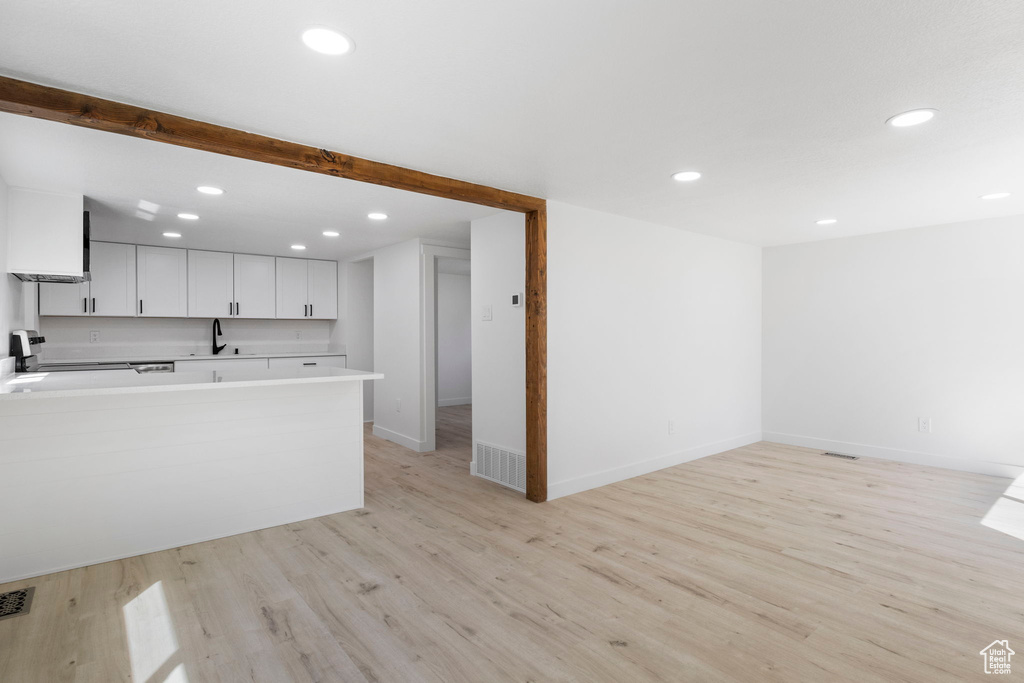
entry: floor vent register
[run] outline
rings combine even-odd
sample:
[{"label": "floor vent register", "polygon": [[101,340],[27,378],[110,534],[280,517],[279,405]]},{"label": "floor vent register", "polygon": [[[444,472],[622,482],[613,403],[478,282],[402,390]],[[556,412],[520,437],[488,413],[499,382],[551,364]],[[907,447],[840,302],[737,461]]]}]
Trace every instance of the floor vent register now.
[{"label": "floor vent register", "polygon": [[525,493],[526,487],[526,455],[481,442],[476,442],[475,457],[475,471],[476,475],[496,482]]},{"label": "floor vent register", "polygon": [[0,594],[0,620],[6,619],[25,614],[29,612],[35,588],[31,587],[23,589]]},{"label": "floor vent register", "polygon": [[855,456],[833,452],[824,452],[823,455],[831,457],[849,460],[858,460],[860,456]]}]

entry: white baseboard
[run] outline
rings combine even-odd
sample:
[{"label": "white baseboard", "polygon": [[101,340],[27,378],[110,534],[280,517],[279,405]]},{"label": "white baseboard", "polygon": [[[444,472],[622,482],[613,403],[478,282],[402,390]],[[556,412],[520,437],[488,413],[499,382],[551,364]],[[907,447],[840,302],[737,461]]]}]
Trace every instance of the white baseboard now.
[{"label": "white baseboard", "polygon": [[778,443],[866,457],[871,457],[908,463],[1002,477],[1017,477],[1024,472],[1024,466],[1016,464],[946,457],[922,452],[856,443],[844,442],[813,437],[773,432],[765,432],[762,440]]},{"label": "white baseboard", "polygon": [[558,498],[614,483],[733,449],[749,445],[762,440],[760,431],[717,442],[694,447],[681,452],[655,458],[552,484],[548,485],[548,501]]},{"label": "white baseboard", "polygon": [[393,442],[417,452],[427,452],[427,445],[425,441],[421,441],[379,426],[375,424],[373,427],[373,434],[386,440]]},{"label": "white baseboard", "polygon": [[438,407],[446,407],[451,406],[472,404],[472,397],[462,397],[464,398],[440,399],[438,401]]}]

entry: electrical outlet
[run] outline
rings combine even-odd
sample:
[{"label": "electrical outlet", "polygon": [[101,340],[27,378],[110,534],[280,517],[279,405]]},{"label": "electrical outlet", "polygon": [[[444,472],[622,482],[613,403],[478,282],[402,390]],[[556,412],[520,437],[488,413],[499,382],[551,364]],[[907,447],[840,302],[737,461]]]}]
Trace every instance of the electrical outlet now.
[{"label": "electrical outlet", "polygon": [[91,330],[89,333],[89,343],[98,343],[100,340],[100,332],[97,330]]},{"label": "electrical outlet", "polygon": [[676,433],[676,423],[674,420],[670,419],[669,421],[668,419],[668,434],[672,435]]},{"label": "electrical outlet", "polygon": [[396,407],[395,409],[397,413],[401,413],[401,399],[397,397],[396,402]]},{"label": "electrical outlet", "polygon": [[297,330],[295,332],[295,339],[300,340],[301,340],[301,331]]},{"label": "electrical outlet", "polygon": [[932,422],[930,418],[926,417],[919,417],[918,424],[919,433],[920,432],[930,433],[932,430]]}]

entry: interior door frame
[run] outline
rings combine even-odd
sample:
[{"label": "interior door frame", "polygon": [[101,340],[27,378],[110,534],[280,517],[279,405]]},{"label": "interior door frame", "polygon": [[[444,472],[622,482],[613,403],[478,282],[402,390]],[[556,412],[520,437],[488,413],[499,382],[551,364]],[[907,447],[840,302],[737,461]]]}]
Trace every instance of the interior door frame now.
[{"label": "interior door frame", "polygon": [[0,76],[0,111],[134,137],[429,195],[462,201],[525,214],[526,288],[526,451],[527,499],[543,503],[547,498],[547,374],[546,370],[547,314],[546,310],[547,226],[546,200],[535,197],[356,157],[337,152],[286,141],[74,92]]},{"label": "interior door frame", "polygon": [[421,436],[424,453],[436,450],[437,373],[437,259],[443,257],[471,260],[471,250],[423,244],[420,257],[422,298],[421,305],[421,352],[422,356],[421,405],[421,421],[423,432]]}]

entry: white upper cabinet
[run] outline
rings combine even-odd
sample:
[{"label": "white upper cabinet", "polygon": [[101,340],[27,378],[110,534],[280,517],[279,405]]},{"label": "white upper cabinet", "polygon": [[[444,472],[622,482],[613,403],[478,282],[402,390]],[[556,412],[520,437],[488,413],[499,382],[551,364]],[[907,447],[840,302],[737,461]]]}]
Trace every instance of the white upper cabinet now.
[{"label": "white upper cabinet", "polygon": [[91,242],[92,281],[80,284],[41,283],[39,287],[39,314],[47,316],[82,316],[165,317],[332,320],[338,317],[338,262],[99,242]]},{"label": "white upper cabinet", "polygon": [[276,287],[277,309],[277,318],[296,319],[308,318],[308,298],[307,294],[308,262],[304,259],[284,258],[278,257],[277,262],[277,278]]},{"label": "white upper cabinet", "polygon": [[92,275],[89,308],[91,314],[96,316],[129,317],[135,316],[135,309],[137,288],[136,269],[136,245],[113,243],[92,242],[90,249],[90,270]]},{"label": "white upper cabinet", "polygon": [[235,305],[234,272],[234,261],[235,255],[231,253],[188,250],[188,316],[195,318],[214,318],[233,317]]},{"label": "white upper cabinet", "polygon": [[276,265],[274,257],[239,254],[234,254],[234,284],[235,300],[234,317],[247,318],[276,318],[275,282]]},{"label": "white upper cabinet", "polygon": [[39,315],[130,317],[136,316],[136,245],[98,242],[92,242],[90,248],[90,260],[91,282],[71,284],[40,283]]},{"label": "white upper cabinet", "polygon": [[188,317],[188,308],[187,253],[185,249],[144,246],[137,246],[138,295],[139,317]]},{"label": "white upper cabinet", "polygon": [[89,316],[90,282],[85,282],[78,284],[52,283],[39,283],[39,314],[45,316]]},{"label": "white upper cabinet", "polygon": [[286,258],[278,257],[277,262],[277,317],[288,319],[337,319],[337,262]]},{"label": "white upper cabinet", "polygon": [[334,261],[309,260],[308,265],[308,279],[309,317],[315,319],[336,319],[338,315],[338,264]]}]

